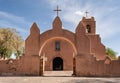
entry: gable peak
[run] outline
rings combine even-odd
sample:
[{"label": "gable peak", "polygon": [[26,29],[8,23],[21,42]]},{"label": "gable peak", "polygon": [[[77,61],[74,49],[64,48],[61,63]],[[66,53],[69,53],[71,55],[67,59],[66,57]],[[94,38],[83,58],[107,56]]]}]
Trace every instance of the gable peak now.
[{"label": "gable peak", "polygon": [[31,25],[30,33],[40,33],[40,31],[36,23],[34,22],[32,26]]},{"label": "gable peak", "polygon": [[58,15],[54,20],[53,23],[53,29],[62,29],[62,23],[60,18],[59,17]]}]

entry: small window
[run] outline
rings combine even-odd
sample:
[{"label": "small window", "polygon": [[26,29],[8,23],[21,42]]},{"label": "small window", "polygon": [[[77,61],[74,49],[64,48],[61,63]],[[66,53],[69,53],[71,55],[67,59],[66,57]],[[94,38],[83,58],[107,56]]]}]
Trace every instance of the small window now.
[{"label": "small window", "polygon": [[90,25],[87,25],[86,27],[86,31],[87,33],[91,33],[91,29]]},{"label": "small window", "polygon": [[60,51],[60,42],[56,41],[58,42],[55,42],[55,49],[56,51]]}]

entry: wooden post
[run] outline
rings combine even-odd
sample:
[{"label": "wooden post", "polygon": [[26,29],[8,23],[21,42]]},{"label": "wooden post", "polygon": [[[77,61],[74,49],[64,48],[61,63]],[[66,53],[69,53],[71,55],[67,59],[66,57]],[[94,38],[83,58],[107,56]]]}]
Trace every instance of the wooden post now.
[{"label": "wooden post", "polygon": [[73,52],[73,72],[72,76],[75,76],[76,74],[76,65],[75,54]]},{"label": "wooden post", "polygon": [[41,56],[40,59],[40,76],[43,76],[43,60]]},{"label": "wooden post", "polygon": [[44,52],[43,56],[40,57],[40,76],[43,76],[44,75],[45,65],[45,61],[47,61],[47,57],[45,57],[45,53]]}]

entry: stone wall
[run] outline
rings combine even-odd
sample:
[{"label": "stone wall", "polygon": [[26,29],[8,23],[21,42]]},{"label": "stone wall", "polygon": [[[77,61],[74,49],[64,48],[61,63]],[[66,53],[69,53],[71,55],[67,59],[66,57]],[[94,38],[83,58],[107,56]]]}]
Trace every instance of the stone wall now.
[{"label": "stone wall", "polygon": [[76,76],[98,76],[102,77],[107,76],[107,77],[114,76],[120,76],[120,59],[118,60],[113,60],[109,62],[110,61],[106,61],[109,59],[101,60],[97,61],[95,57],[92,56],[94,55],[86,54],[78,54],[80,55],[76,56]]}]

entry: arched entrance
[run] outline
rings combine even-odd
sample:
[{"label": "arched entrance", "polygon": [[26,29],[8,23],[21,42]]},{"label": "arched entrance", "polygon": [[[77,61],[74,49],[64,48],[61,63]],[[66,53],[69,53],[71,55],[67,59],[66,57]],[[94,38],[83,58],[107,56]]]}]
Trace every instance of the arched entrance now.
[{"label": "arched entrance", "polygon": [[[54,75],[59,75],[57,76],[62,75],[64,76],[65,75],[71,76],[70,75],[74,73],[75,68],[73,68],[73,58],[77,53],[76,47],[73,41],[70,39],[66,37],[51,37],[49,38],[44,41],[42,41],[40,48],[39,55],[42,56],[42,55],[48,58],[43,67],[44,67],[45,71],[43,71],[44,75],[49,76],[49,75],[53,76]],[[54,42],[60,42],[60,48],[61,48],[59,52],[58,53],[58,49],[56,52],[56,43]],[[64,70],[69,72],[69,74],[67,73],[68,74],[64,73],[60,73]],[[68,50],[69,52],[64,53],[65,50]],[[65,57],[69,57],[69,61],[67,58]],[[59,74],[57,74],[53,72],[57,72],[57,73]],[[52,74],[51,72],[52,70]]]},{"label": "arched entrance", "polygon": [[58,57],[55,57],[53,60],[53,70],[55,71],[59,71],[63,70],[63,62],[62,58]]}]

